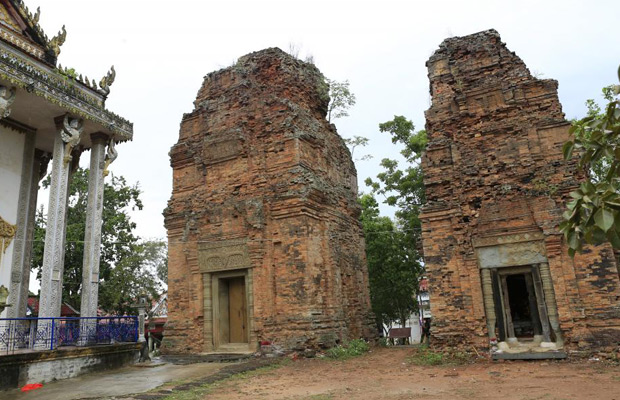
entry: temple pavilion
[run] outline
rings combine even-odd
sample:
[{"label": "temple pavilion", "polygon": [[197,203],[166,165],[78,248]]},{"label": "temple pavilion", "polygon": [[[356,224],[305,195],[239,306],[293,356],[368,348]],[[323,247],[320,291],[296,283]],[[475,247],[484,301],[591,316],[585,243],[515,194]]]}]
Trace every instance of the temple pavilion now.
[{"label": "temple pavilion", "polygon": [[68,185],[72,171],[77,167],[80,156],[85,150],[90,150],[89,192],[85,241],[81,316],[95,316],[97,307],[104,179],[109,165],[116,157],[115,143],[132,140],[133,128],[132,123],[105,109],[105,103],[115,76],[114,67],[97,82],[79,75],[72,69],[61,68],[57,61],[66,36],[65,28],[50,39],[39,26],[39,8],[33,15],[21,0],[0,0],[0,309],[2,318],[25,317],[27,308],[33,230],[39,183],[51,164],[51,175],[39,311],[39,317],[60,317],[61,307]]}]

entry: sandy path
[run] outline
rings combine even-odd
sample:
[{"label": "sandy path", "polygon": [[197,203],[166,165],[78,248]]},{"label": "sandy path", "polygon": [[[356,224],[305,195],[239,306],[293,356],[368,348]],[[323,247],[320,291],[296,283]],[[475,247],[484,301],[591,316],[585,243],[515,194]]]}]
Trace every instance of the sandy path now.
[{"label": "sandy path", "polygon": [[345,361],[311,360],[298,360],[278,369],[244,379],[233,380],[220,385],[208,395],[208,399],[232,400],[243,399],[312,399],[316,400],[341,399],[456,399],[548,400],[575,399],[620,400],[620,367],[588,362],[575,363],[563,362],[493,362],[461,366],[422,367],[409,364],[406,360],[413,350],[405,348],[380,348],[365,356]]}]

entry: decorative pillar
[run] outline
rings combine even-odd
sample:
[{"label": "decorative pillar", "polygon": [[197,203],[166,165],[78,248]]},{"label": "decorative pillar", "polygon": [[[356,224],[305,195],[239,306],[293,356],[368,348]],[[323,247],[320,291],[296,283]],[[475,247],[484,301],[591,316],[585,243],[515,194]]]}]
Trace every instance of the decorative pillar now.
[{"label": "decorative pillar", "polygon": [[492,289],[492,285],[491,270],[487,268],[481,270],[482,277],[482,281],[483,297],[486,314],[488,334],[490,340],[497,339],[496,332],[496,321],[495,308]]},{"label": "decorative pillar", "polygon": [[98,297],[99,269],[101,249],[101,237],[104,183],[105,149],[108,135],[100,133],[91,134],[91,142],[92,142],[90,163],[88,195],[86,214],[86,222],[84,244],[83,272],[82,283],[80,316],[85,317],[97,317]]},{"label": "decorative pillar", "polygon": [[35,149],[35,132],[28,132],[26,135],[19,198],[19,209],[17,217],[17,230],[15,238],[10,286],[9,302],[12,306],[7,313],[8,318],[21,318],[26,316],[32,250],[38,188],[39,181],[45,174],[49,157],[48,153]]},{"label": "decorative pillar", "polygon": [[146,309],[148,305],[147,297],[145,293],[141,294],[137,303],[131,305],[132,308],[136,308],[138,311],[138,342],[146,342],[145,333],[145,323]]},{"label": "decorative pillar", "polygon": [[[9,88],[3,85],[0,85],[0,119],[8,117],[11,112],[11,108],[10,108],[14,101],[16,96],[16,87]],[[3,255],[13,238],[16,232],[16,227],[7,223],[0,218],[0,269],[2,266],[2,261]],[[10,306],[10,292],[3,284],[0,288],[0,315],[4,310],[4,309]]]},{"label": "decorative pillar", "polygon": [[548,263],[541,263],[539,266],[540,275],[542,283],[549,321],[556,338],[557,347],[563,346],[563,337],[560,328],[557,306],[550,270]]},{"label": "decorative pillar", "polygon": [[39,307],[39,317],[59,317],[62,303],[62,283],[64,264],[65,238],[69,177],[71,171],[72,151],[79,143],[83,126],[82,120],[71,118],[67,115],[55,119],[56,125],[59,131],[55,139],[54,144],[52,168],[44,252],[42,269],[41,292]]}]

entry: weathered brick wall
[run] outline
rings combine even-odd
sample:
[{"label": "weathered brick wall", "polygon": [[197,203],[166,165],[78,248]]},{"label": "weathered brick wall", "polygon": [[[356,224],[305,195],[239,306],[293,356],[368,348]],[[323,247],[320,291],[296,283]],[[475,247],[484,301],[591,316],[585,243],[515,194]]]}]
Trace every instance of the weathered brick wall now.
[{"label": "weathered brick wall", "polygon": [[549,264],[558,306],[560,325],[569,348],[602,348],[617,345],[620,340],[620,288],[616,263],[609,245],[591,247],[573,260],[567,256],[567,246],[558,229],[568,192],[578,184],[575,161],[564,163],[560,149],[567,138],[569,125],[564,118],[557,94],[557,81],[533,77],[521,59],[507,49],[496,31],[490,30],[469,36],[446,39],[427,62],[432,104],[426,115],[429,144],[423,162],[428,202],[422,214],[424,251],[430,286],[435,339],[442,344],[488,347],[488,341],[479,267],[474,243],[492,240],[500,243],[508,237],[541,237]]},{"label": "weathered brick wall", "polygon": [[314,65],[302,62],[277,49],[269,49],[244,56],[233,66],[207,75],[195,102],[195,110],[183,118],[178,142],[170,152],[174,176],[173,195],[164,214],[169,240],[169,298],[165,345],[168,352],[199,352],[212,350],[213,343],[205,343],[205,321],[212,317],[204,291],[204,277],[199,254],[201,247],[238,239],[247,243],[252,279],[252,340],[274,341],[288,348],[300,348],[333,344],[339,340],[372,335],[367,272],[363,236],[358,216],[356,171],[349,152],[341,138],[325,118],[328,102],[328,88],[321,73]]}]

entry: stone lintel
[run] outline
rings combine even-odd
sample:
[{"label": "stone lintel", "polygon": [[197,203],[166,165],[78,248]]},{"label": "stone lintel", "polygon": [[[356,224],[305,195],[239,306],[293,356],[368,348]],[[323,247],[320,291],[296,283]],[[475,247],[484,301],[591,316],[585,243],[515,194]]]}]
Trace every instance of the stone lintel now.
[{"label": "stone lintel", "polygon": [[482,237],[472,237],[472,244],[474,248],[493,246],[512,243],[516,243],[534,241],[540,241],[545,239],[545,235],[539,231],[532,231],[528,232],[511,234],[501,234],[492,236]]},{"label": "stone lintel", "polygon": [[493,246],[476,248],[478,263],[481,269],[490,268],[515,267],[516,266],[538,264],[547,262],[543,241],[536,241],[516,242],[500,244]]},{"label": "stone lintel", "polygon": [[198,262],[199,268],[202,273],[206,273],[220,271],[225,271],[246,268],[251,268],[252,264],[249,255],[247,240],[243,239],[234,239],[230,240],[212,241],[206,243],[198,243]]}]

